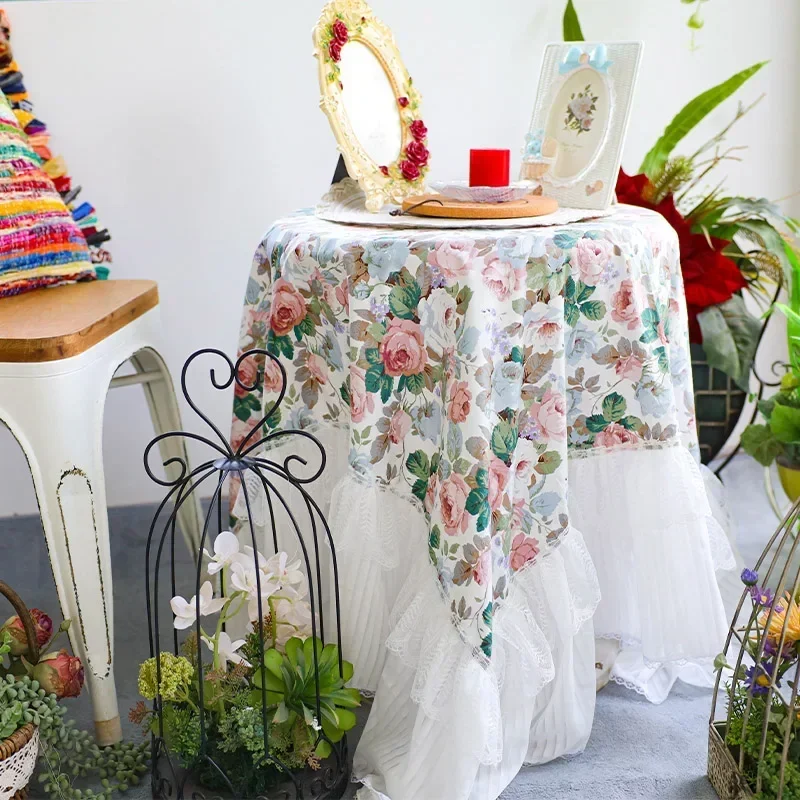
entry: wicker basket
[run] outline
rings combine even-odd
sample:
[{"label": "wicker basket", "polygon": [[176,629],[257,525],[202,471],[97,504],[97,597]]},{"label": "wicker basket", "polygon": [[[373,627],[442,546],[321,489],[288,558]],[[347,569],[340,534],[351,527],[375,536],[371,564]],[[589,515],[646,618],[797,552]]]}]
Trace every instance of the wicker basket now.
[{"label": "wicker basket", "polygon": [[734,757],[725,743],[722,735],[726,723],[710,723],[709,730],[708,763],[708,778],[714,789],[721,800],[750,800],[754,797],[739,769]]},{"label": "wicker basket", "polygon": [[0,800],[25,800],[28,794],[27,789],[28,784],[35,767],[38,754],[39,735],[38,728],[29,723],[18,729],[11,737],[0,742]]},{"label": "wicker basket", "polygon": [[[38,728],[29,723],[19,728],[8,738],[0,742],[0,800],[24,800],[27,796],[27,787],[31,776],[35,768],[38,754],[39,735]],[[34,624],[29,611],[18,595],[4,582],[0,581],[0,593],[6,597],[14,608],[23,623],[28,643],[28,651],[34,664],[38,661],[39,651]]]}]

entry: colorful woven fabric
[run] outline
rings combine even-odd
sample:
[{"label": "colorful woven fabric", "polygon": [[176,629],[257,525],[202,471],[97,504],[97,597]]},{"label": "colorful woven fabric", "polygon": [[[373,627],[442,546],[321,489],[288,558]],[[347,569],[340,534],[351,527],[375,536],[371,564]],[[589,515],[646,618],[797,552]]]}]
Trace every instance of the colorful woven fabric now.
[{"label": "colorful woven fabric", "polygon": [[94,279],[96,275],[85,238],[43,166],[42,158],[33,150],[7,98],[0,92],[0,297],[21,293],[35,288],[73,281]]},{"label": "colorful woven fabric", "polygon": [[4,92],[15,114],[20,127],[25,133],[31,148],[40,157],[44,171],[53,183],[88,244],[92,263],[96,265],[97,276],[101,278],[107,277],[108,268],[102,265],[112,263],[111,255],[102,245],[111,239],[109,232],[99,224],[94,207],[90,203],[78,201],[81,186],[74,187],[65,162],[62,156],[53,154],[49,146],[50,136],[46,124],[35,116],[33,106],[25,87],[22,73],[14,60],[10,42],[10,23],[4,10],[0,9],[0,90]]}]

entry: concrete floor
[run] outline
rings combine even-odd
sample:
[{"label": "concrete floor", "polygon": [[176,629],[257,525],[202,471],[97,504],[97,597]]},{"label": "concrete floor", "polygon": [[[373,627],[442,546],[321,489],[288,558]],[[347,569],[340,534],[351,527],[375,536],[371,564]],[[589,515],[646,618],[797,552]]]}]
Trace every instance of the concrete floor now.
[{"label": "concrete floor", "polygon": [[[541,767],[524,769],[502,795],[502,800],[529,798],[584,800],[713,800],[716,796],[705,778],[710,693],[680,684],[665,703],[655,707],[633,693],[613,684],[599,693],[593,734],[585,753],[570,760],[560,760]],[[114,581],[116,659],[115,666],[121,713],[126,718],[128,708],[136,701],[136,676],[139,662],[148,656],[144,601],[144,564],[143,545],[153,509],[150,505],[111,509],[110,516]],[[15,587],[27,604],[57,613],[57,600],[38,518],[15,518],[0,519],[0,576]],[[737,527],[738,544],[746,564],[753,564],[776,522],[763,494],[761,469],[744,456],[731,463],[724,476],[729,492],[729,506]],[[90,706],[85,695],[70,703],[80,724],[90,725]],[[149,797],[149,787],[142,785],[124,795],[131,800]],[[125,726],[130,735],[136,735],[126,719]],[[31,797],[41,797],[33,783]]]}]

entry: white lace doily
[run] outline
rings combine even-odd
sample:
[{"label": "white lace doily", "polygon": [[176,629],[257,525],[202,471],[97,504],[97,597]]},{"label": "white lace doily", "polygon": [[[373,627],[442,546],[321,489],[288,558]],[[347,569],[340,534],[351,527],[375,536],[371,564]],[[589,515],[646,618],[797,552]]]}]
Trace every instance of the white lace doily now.
[{"label": "white lace doily", "polygon": [[613,213],[611,209],[599,210],[560,208],[554,213],[537,217],[504,219],[454,219],[423,217],[414,215],[392,216],[390,206],[377,213],[367,211],[364,205],[365,197],[357,182],[349,177],[332,186],[316,207],[315,213],[318,218],[335,223],[377,227],[414,228],[444,228],[497,229],[524,228],[564,225],[607,216]]},{"label": "white lace doily", "polygon": [[38,753],[39,731],[37,727],[29,741],[23,748],[7,758],[0,761],[0,800],[9,800],[20,790],[27,786],[35,768]]}]

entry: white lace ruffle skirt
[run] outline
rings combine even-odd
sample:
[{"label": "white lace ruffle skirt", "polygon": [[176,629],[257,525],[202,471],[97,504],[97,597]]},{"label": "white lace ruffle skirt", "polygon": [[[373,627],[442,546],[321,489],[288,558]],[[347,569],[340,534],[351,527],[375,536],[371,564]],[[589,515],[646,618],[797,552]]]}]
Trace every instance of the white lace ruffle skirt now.
[{"label": "white lace ruffle skirt", "polygon": [[[711,513],[699,469],[688,451],[678,447],[661,450],[624,450],[570,461],[570,505],[572,528],[556,551],[516,577],[509,596],[494,616],[492,665],[488,670],[476,660],[455,629],[428,559],[427,524],[418,508],[394,494],[361,481],[347,470],[347,433],[330,429],[318,432],[330,460],[321,481],[308,488],[328,516],[338,560],[343,653],[356,667],[351,685],[375,695],[369,719],[354,756],[354,777],[364,783],[358,800],[495,800],[524,764],[538,764],[583,750],[591,731],[595,702],[595,633],[623,643],[612,677],[657,702],[664,699],[677,678],[709,686],[713,657],[720,651],[728,626],[716,578],[735,563],[729,545]],[[265,517],[255,501],[253,515],[257,530]],[[313,449],[299,454],[315,464]]]},{"label": "white lace ruffle skirt", "polygon": [[616,640],[622,645],[610,678],[638,692],[654,703],[663,702],[677,679],[702,687],[713,687],[713,659],[723,648],[731,616],[741,593],[736,556],[724,529],[728,522],[719,493],[722,485],[709,471],[699,467],[688,450],[681,446],[662,449],[623,449],[596,457],[571,459],[569,467],[569,505],[572,524],[582,532],[598,576],[602,597],[593,621],[597,637]]}]

